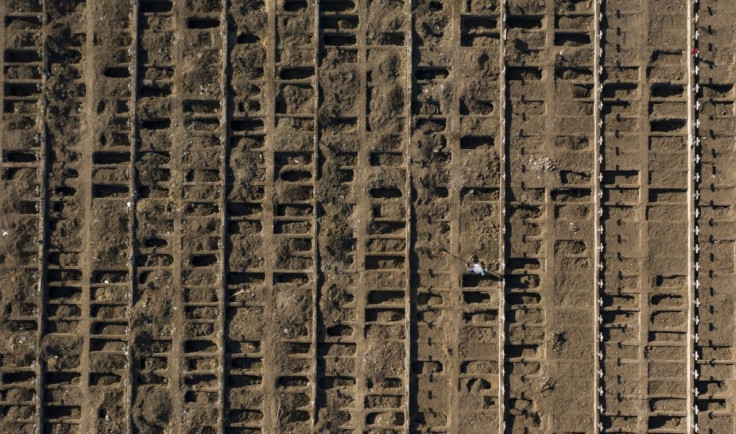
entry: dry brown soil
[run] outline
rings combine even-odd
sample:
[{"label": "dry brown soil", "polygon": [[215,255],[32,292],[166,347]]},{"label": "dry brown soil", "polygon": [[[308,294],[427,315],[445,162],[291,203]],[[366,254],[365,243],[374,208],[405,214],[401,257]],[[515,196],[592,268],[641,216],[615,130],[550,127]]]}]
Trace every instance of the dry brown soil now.
[{"label": "dry brown soil", "polygon": [[[734,278],[736,274],[736,3],[729,0],[229,0],[0,0],[1,80],[0,185],[0,433],[426,433],[693,432],[736,433],[736,360]],[[485,277],[469,273],[465,262],[476,254],[490,271]]]}]

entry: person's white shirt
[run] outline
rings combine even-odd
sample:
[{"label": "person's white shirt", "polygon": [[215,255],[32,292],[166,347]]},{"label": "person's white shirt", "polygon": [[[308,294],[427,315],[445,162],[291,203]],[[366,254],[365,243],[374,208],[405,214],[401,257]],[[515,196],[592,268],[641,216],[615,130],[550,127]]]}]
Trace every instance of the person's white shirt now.
[{"label": "person's white shirt", "polygon": [[481,274],[479,275],[485,276],[487,270],[482,267],[479,263],[475,263],[470,267],[469,272],[476,274]]}]

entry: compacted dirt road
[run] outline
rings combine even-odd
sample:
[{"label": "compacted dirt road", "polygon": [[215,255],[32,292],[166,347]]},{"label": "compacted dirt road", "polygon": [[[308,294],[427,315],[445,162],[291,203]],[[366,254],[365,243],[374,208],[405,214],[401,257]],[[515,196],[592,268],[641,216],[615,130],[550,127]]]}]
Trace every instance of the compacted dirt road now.
[{"label": "compacted dirt road", "polygon": [[[5,433],[446,433],[736,432],[735,276],[736,272],[736,3],[722,0],[0,0],[2,54],[0,204],[0,432]],[[487,275],[469,273],[466,261],[477,254]]]}]

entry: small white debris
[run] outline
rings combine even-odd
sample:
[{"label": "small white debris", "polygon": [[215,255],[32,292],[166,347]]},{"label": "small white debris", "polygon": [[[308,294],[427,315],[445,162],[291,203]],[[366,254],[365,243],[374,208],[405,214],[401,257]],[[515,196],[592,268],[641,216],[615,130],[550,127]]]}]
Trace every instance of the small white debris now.
[{"label": "small white debris", "polygon": [[469,272],[474,274],[478,274],[482,276],[485,276],[487,271],[486,269],[482,267],[479,263],[475,263],[470,267]]}]

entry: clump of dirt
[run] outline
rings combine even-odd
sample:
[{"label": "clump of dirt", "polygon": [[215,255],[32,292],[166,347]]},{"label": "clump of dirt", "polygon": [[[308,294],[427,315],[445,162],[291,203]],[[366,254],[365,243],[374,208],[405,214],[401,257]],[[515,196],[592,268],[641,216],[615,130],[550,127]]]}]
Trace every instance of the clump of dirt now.
[{"label": "clump of dirt", "polygon": [[134,409],[133,415],[135,424],[143,430],[150,429],[165,429],[171,421],[172,413],[172,403],[170,393],[164,389],[146,386],[140,389],[135,401],[133,405]]},{"label": "clump of dirt", "polygon": [[533,156],[529,159],[528,164],[532,171],[542,173],[547,173],[556,171],[559,167],[559,163],[555,159],[546,157],[537,158]]},{"label": "clump of dirt", "polygon": [[557,332],[553,334],[553,350],[556,352],[560,352],[567,341],[566,333],[564,332]]}]

